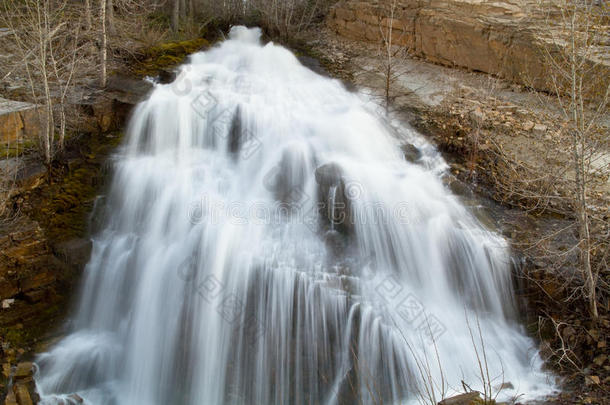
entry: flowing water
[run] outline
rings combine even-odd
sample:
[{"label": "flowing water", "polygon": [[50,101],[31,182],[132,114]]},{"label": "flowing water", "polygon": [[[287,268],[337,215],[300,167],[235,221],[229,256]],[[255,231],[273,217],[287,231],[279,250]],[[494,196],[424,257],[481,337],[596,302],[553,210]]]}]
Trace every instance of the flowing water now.
[{"label": "flowing water", "polygon": [[[124,147],[116,158],[114,178],[106,201],[106,224],[96,235],[71,333],[37,360],[41,368],[36,380],[45,404],[76,402],[74,392],[91,404],[143,405],[290,404],[401,404],[418,401],[432,391],[437,398],[462,390],[462,381],[481,391],[479,358],[494,390],[505,381],[513,385],[500,393],[500,398],[520,394],[533,397],[551,390],[535,348],[516,320],[507,245],[499,235],[483,227],[440,180],[446,166],[436,151],[408,129],[389,125],[363,96],[346,91],[342,84],[309,71],[287,50],[274,44],[260,45],[260,30],[234,27],[228,39],[213,49],[193,55],[173,84],[158,84],[148,99],[135,108]],[[399,148],[406,140],[419,146],[423,154],[418,163],[407,163]]]}]

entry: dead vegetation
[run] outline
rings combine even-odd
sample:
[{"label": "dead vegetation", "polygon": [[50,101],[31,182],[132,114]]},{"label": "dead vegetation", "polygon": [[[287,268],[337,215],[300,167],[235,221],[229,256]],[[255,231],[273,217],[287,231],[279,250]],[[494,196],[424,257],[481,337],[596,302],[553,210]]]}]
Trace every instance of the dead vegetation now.
[{"label": "dead vegetation", "polygon": [[[540,43],[540,52],[548,67],[547,73],[554,88],[549,93],[530,90],[532,103],[526,106],[510,103],[498,96],[494,79],[490,79],[485,90],[476,94],[458,92],[444,103],[444,114],[450,118],[441,125],[451,132],[440,135],[445,150],[459,154],[464,166],[454,169],[465,180],[483,185],[497,201],[526,213],[533,219],[533,225],[511,224],[513,245],[527,260],[521,276],[527,286],[531,307],[537,318],[535,328],[542,341],[543,355],[557,368],[576,377],[585,386],[602,390],[610,384],[608,358],[605,337],[610,327],[609,314],[610,274],[608,262],[610,223],[608,208],[610,201],[609,86],[602,59],[594,57],[607,34],[607,5],[591,1],[573,2],[559,0],[552,2],[553,21],[548,21],[552,41]],[[555,44],[561,41],[564,45],[561,52]],[[442,120],[442,113],[435,120]]]}]

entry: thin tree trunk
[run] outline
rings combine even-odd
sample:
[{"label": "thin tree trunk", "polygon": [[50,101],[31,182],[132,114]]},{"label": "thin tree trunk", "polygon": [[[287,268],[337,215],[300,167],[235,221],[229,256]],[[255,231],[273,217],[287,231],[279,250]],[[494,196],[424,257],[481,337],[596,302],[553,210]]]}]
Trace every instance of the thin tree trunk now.
[{"label": "thin tree trunk", "polygon": [[65,106],[63,102],[62,102],[60,106],[60,124],[59,143],[59,147],[60,151],[63,150],[66,130],[66,123]]},{"label": "thin tree trunk", "polygon": [[596,282],[591,265],[591,250],[590,241],[589,220],[586,205],[586,196],[585,198],[586,189],[584,186],[581,191],[583,202],[583,207],[581,213],[581,237],[584,245],[582,253],[582,265],[586,275],[586,284],[588,292],[589,309],[592,316],[595,320],[599,317],[597,305],[596,288]]},{"label": "thin tree trunk", "polygon": [[107,23],[108,27],[107,28],[109,33],[114,34],[116,31],[115,25],[114,10],[114,0],[106,0],[107,2]]},{"label": "thin tree trunk", "polygon": [[44,156],[46,165],[50,167],[52,153],[51,149],[52,145],[54,122],[53,121],[53,107],[49,83],[47,64],[47,41],[49,33],[47,20],[48,16],[46,7],[46,3],[41,5],[45,8],[41,11],[40,9],[41,3],[37,3],[36,9],[38,22],[39,62],[42,76],[45,99],[46,122],[43,140]]},{"label": "thin tree trunk", "polygon": [[85,18],[86,28],[88,32],[91,31],[92,27],[92,17],[91,4],[91,0],[85,0]]},{"label": "thin tree trunk", "polygon": [[194,0],[188,0],[188,15],[189,19],[193,20],[194,18]]},{"label": "thin tree trunk", "polygon": [[106,20],[107,0],[100,0],[101,22],[101,58],[100,81],[100,87],[105,88],[107,84],[107,37]]},{"label": "thin tree trunk", "polygon": [[186,1],[184,0],[179,0],[180,4],[179,8],[180,8],[179,12],[180,20],[183,21],[185,20],[186,16]]},{"label": "thin tree trunk", "polygon": [[579,244],[580,258],[589,310],[590,314],[594,319],[598,318],[596,291],[596,284],[591,265],[591,253],[588,208],[587,210],[586,183],[587,169],[585,165],[586,142],[585,115],[583,110],[579,107],[582,96],[582,88],[578,86],[580,76],[584,73],[578,69],[580,65],[578,48],[576,42],[578,31],[576,25],[577,13],[573,12],[570,23],[570,42],[571,106],[570,104],[574,129],[572,133],[574,150],[573,154],[577,194],[576,207],[579,225]]},{"label": "thin tree trunk", "polygon": [[173,0],[172,19],[172,30],[177,31],[179,27],[180,19],[180,0]]}]

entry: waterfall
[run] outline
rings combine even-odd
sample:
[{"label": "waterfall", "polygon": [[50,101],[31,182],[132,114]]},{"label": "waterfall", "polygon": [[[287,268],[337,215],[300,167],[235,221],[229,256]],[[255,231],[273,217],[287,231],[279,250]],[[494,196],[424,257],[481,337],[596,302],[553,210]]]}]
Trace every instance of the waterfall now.
[{"label": "waterfall", "polygon": [[[116,156],[114,176],[106,200],[105,226],[94,235],[92,256],[86,268],[79,306],[70,324],[71,332],[37,360],[41,368],[36,382],[45,404],[77,403],[81,398],[90,405],[141,405],[401,404],[418,402],[429,391],[436,399],[462,390],[462,381],[481,391],[479,360],[486,364],[493,388],[505,383],[499,399],[521,394],[532,399],[552,390],[535,347],[519,325],[513,298],[509,250],[502,237],[481,225],[440,180],[447,168],[437,151],[411,130],[381,117],[367,97],[347,91],[339,81],[323,77],[305,68],[291,52],[280,46],[260,43],[260,30],[234,26],[228,39],[210,50],[192,55],[172,84],[157,84],[147,100],[136,106],[123,147]],[[405,141],[415,144],[423,154],[416,163],[408,162],[400,152]]]}]

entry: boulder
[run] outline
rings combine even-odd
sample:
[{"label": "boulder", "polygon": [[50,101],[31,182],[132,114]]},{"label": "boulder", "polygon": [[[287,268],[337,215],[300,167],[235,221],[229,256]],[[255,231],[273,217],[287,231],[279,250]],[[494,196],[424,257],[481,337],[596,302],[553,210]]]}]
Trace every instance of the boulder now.
[{"label": "boulder", "polygon": [[244,123],[244,115],[242,109],[238,106],[232,118],[229,129],[228,138],[228,148],[231,153],[235,155],[240,151],[240,146],[245,142],[245,138]]},{"label": "boulder", "polygon": [[17,402],[17,400],[15,394],[11,391],[9,391],[5,398],[4,405],[19,405]]},{"label": "boulder", "polygon": [[346,234],[350,233],[353,229],[354,221],[351,205],[351,201],[347,194],[342,168],[335,163],[329,163],[317,168],[315,172],[315,178],[318,185],[318,208],[321,217],[330,228]]},{"label": "boulder", "polygon": [[150,81],[134,79],[128,76],[114,75],[109,77],[106,90],[111,93],[114,99],[126,104],[132,105],[136,104],[148,95],[153,88],[153,85]]},{"label": "boulder", "polygon": [[504,390],[512,390],[515,388],[513,384],[510,382],[503,382],[503,383],[498,385],[495,387],[493,388],[498,392]]},{"label": "boulder", "polygon": [[7,396],[5,401],[5,405],[9,404],[26,405],[32,405],[37,404],[40,398],[36,390],[36,387],[33,378],[35,371],[35,365],[31,362],[22,362],[17,365],[13,377],[13,384],[12,389]]},{"label": "boulder", "polygon": [[481,396],[480,398],[480,393],[476,391],[473,391],[468,393],[462,394],[445,399],[439,402],[438,405],[479,405],[483,403]]},{"label": "boulder", "polygon": [[408,143],[401,146],[401,149],[405,158],[408,162],[414,163],[420,159],[422,155],[421,151],[416,147],[412,144]]},{"label": "boulder", "polygon": [[151,82],[144,80],[139,80],[119,75],[113,75],[109,79],[106,89],[103,92],[97,91],[82,95],[79,105],[84,115],[89,117],[82,130],[90,132],[106,132],[121,129],[133,107],[147,95],[153,87]]},{"label": "boulder", "polygon": [[33,362],[22,362],[17,365],[15,372],[13,377],[15,381],[25,381],[32,378],[35,371]]},{"label": "boulder", "polygon": [[301,149],[297,148],[290,148],[283,151],[280,162],[265,174],[263,181],[264,186],[269,190],[280,203],[286,206],[297,207],[309,199],[304,190],[305,184],[307,177],[307,163],[305,155]]},{"label": "boulder", "polygon": [[69,394],[68,399],[69,399],[74,402],[78,404],[84,403],[84,399],[79,395],[75,393],[70,395]]},{"label": "boulder", "polygon": [[55,245],[54,250],[57,257],[70,266],[73,266],[78,269],[82,270],[88,262],[90,257],[92,246],[91,239],[77,238]]},{"label": "boulder", "polygon": [[34,405],[34,402],[30,394],[30,392],[27,386],[23,384],[13,385],[13,391],[15,395],[18,405]]},{"label": "boulder", "polygon": [[36,139],[40,130],[43,126],[40,121],[42,118],[38,113],[38,107],[33,104],[0,98],[0,142],[4,143],[27,139]]},{"label": "boulder", "polygon": [[47,176],[47,169],[42,163],[38,162],[32,161],[18,168],[17,172],[16,179],[18,186],[22,189],[29,190],[33,189],[37,187],[44,182]]}]

